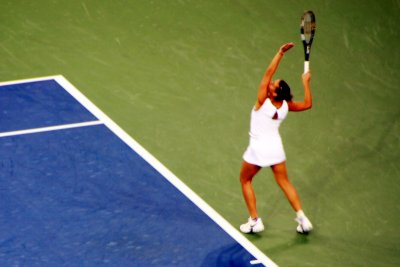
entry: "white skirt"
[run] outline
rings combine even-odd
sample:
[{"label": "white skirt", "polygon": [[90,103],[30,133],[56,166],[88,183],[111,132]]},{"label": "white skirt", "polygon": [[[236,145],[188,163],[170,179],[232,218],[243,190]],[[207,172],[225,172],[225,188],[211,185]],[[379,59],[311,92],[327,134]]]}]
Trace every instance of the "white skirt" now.
[{"label": "white skirt", "polygon": [[242,159],[251,164],[263,167],[271,166],[285,161],[286,157],[283,146],[280,136],[271,137],[267,139],[262,140],[258,140],[254,138],[250,138],[250,143],[245,152]]}]

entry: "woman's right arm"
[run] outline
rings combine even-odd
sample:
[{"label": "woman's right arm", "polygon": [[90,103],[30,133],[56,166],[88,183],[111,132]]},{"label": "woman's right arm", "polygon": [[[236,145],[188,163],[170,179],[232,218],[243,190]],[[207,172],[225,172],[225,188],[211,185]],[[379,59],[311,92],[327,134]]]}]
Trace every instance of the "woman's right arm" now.
[{"label": "woman's right arm", "polygon": [[302,75],[302,81],[304,89],[304,100],[302,101],[292,101],[288,102],[289,110],[292,111],[302,111],[306,110],[311,109],[312,105],[312,97],[310,85],[311,75],[310,71]]}]

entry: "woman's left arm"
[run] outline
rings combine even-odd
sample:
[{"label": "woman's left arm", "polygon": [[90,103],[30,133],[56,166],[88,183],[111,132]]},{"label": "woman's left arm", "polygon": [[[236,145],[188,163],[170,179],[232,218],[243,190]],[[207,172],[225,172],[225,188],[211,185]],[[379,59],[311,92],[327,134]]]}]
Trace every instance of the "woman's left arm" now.
[{"label": "woman's left arm", "polygon": [[267,88],[272,79],[272,78],[276,71],[283,56],[288,50],[294,46],[294,43],[288,43],[283,45],[282,45],[279,50],[274,57],[267,68],[263,77],[260,83],[258,90],[256,106],[256,109],[262,105],[266,99],[267,97]]}]

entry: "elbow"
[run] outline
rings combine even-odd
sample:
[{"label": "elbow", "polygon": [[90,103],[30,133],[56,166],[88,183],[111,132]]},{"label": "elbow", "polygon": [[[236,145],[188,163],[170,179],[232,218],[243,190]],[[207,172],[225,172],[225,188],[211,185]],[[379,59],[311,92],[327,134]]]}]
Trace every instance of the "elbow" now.
[{"label": "elbow", "polygon": [[313,104],[313,101],[311,96],[310,96],[305,99],[306,101],[305,100],[306,105],[306,109],[311,109]]},{"label": "elbow", "polygon": [[304,107],[304,110],[308,110],[312,108],[312,102],[310,101],[311,102],[307,102]]}]

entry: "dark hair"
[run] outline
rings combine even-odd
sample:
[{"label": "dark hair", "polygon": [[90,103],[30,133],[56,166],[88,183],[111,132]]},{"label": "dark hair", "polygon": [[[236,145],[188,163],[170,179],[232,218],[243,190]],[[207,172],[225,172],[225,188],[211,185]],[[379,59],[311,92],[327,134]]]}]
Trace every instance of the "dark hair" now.
[{"label": "dark hair", "polygon": [[291,101],[293,97],[291,93],[291,90],[289,86],[284,80],[280,80],[279,85],[279,87],[276,92],[277,92],[277,97],[276,95],[275,100],[280,101],[286,100],[287,101]]}]

